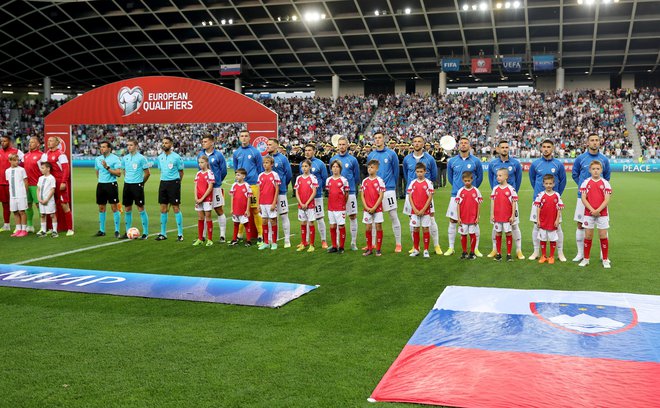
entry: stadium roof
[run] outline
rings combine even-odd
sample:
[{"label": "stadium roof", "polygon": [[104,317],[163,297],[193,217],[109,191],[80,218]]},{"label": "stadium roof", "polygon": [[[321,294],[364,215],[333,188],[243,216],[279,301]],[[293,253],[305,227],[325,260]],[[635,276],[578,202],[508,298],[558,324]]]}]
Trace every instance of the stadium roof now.
[{"label": "stadium roof", "polygon": [[[532,55],[554,54],[568,73],[586,73],[656,72],[660,61],[660,3],[656,0],[486,0],[244,0],[154,0],[42,1],[9,0],[0,5],[0,76],[3,85],[36,86],[46,76],[52,77],[53,85],[68,85],[83,89],[135,76],[148,75],[177,75],[220,82],[219,64],[243,64],[243,82],[252,87],[265,84],[298,86],[315,81],[328,81],[332,74],[338,74],[343,80],[433,78],[438,76],[440,59],[453,56],[463,59],[465,77],[468,73],[469,58],[483,52],[485,56],[519,56],[528,62]],[[501,71],[496,59],[493,76],[499,78]],[[527,63],[524,70],[531,72]]]}]

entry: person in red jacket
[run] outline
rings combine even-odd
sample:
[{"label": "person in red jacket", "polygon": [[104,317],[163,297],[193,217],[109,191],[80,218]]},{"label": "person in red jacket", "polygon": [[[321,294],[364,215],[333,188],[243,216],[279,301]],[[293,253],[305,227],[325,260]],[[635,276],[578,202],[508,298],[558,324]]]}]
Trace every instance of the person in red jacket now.
[{"label": "person in red jacket", "polygon": [[54,177],[56,181],[56,201],[61,207],[64,214],[64,226],[67,230],[66,236],[70,236],[74,235],[72,220],[72,215],[70,209],[70,200],[68,188],[70,169],[68,158],[60,149],[60,139],[54,136],[50,136],[47,141],[48,150],[44,153],[40,162],[47,162],[51,164],[51,173]]}]

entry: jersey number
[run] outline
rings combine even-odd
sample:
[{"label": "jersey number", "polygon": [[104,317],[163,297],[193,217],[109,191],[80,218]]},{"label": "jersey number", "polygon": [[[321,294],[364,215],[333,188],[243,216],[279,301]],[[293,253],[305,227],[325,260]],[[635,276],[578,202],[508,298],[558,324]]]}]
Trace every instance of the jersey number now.
[{"label": "jersey number", "polygon": [[395,202],[395,199],[392,197],[388,197],[387,202],[388,200],[388,205],[390,206],[394,206]]},{"label": "jersey number", "polygon": [[318,213],[322,212],[322,207],[321,205],[317,205],[315,208],[315,211]]},{"label": "jersey number", "polygon": [[216,195],[215,200],[215,201],[219,202],[221,200],[221,196],[220,195]]},{"label": "jersey number", "polygon": [[351,208],[354,209],[356,208],[356,203],[355,201],[351,201]]}]

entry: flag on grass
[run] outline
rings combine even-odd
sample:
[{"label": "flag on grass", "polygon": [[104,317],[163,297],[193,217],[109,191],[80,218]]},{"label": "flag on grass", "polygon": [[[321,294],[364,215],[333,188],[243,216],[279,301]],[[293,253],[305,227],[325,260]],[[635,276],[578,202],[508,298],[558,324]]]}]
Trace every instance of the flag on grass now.
[{"label": "flag on grass", "polygon": [[457,287],[446,288],[413,336],[372,393],[373,400],[471,407],[660,407],[660,296],[611,293]]}]

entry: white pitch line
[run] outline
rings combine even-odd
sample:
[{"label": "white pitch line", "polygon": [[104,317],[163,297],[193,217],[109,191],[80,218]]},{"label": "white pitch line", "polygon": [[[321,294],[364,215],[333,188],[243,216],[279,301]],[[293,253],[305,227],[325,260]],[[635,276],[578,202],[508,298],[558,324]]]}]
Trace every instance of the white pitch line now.
[{"label": "white pitch line", "polygon": [[[77,249],[54,254],[49,255],[37,258],[34,258],[18,262],[12,263],[16,265],[20,265],[54,258],[68,255],[86,251],[104,247],[109,246],[115,245],[131,241],[133,240],[125,239],[123,240],[118,240],[110,242]],[[190,225],[182,228],[185,229],[192,228],[197,226],[195,223],[194,225]],[[158,236],[160,232],[158,233],[150,234],[149,237]],[[177,231],[176,229],[166,230],[167,233]]]}]

